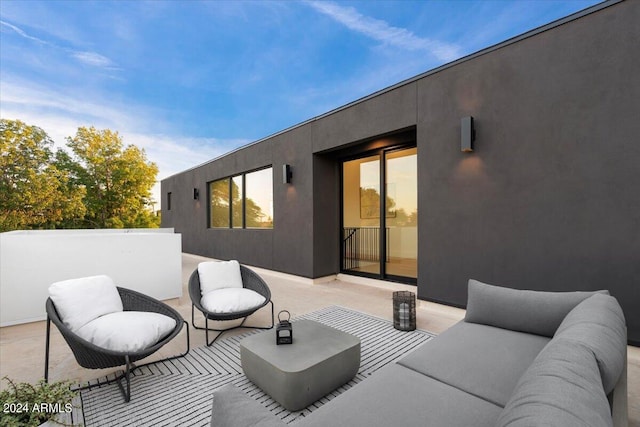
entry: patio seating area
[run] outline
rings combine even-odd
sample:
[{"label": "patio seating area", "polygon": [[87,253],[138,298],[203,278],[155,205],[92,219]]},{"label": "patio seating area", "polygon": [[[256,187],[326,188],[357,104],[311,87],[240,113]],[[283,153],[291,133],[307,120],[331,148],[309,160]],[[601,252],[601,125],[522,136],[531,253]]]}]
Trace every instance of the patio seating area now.
[{"label": "patio seating area", "polygon": [[[287,309],[295,317],[332,305],[339,305],[392,321],[392,291],[410,290],[415,292],[415,287],[392,283],[346,277],[324,283],[312,283],[310,279],[299,278],[259,269],[255,269],[270,287],[276,312]],[[0,328],[0,377],[6,376],[15,381],[35,382],[42,378],[44,366],[46,321]],[[58,331],[53,327],[51,339],[49,376],[51,380],[89,381],[118,369],[90,370],[79,367],[69,348]],[[417,306],[417,328],[438,334],[452,326],[464,317],[465,310],[419,300]],[[628,382],[629,426],[640,426],[640,348],[628,346]],[[166,301],[186,319],[190,319],[192,306],[187,287],[190,275],[197,267],[198,263],[209,259],[189,254],[182,254],[182,275],[183,297]],[[182,340],[178,339],[168,344],[146,361],[164,358],[184,352]],[[191,348],[202,347],[206,345],[204,332],[191,330]],[[250,319],[259,324],[269,324],[270,310],[259,310]],[[242,329],[227,332],[229,336],[242,333]]]}]

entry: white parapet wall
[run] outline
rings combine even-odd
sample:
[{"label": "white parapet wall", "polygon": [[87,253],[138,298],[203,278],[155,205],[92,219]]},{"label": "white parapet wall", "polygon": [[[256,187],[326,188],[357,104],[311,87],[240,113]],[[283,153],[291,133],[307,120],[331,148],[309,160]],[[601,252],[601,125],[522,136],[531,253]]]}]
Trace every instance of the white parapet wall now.
[{"label": "white parapet wall", "polygon": [[182,287],[181,234],[175,234],[173,229],[69,230],[17,231],[0,233],[0,327],[46,319],[45,306],[49,286],[52,282],[94,275],[105,274],[111,277],[117,285],[139,291],[161,300],[182,297]]}]

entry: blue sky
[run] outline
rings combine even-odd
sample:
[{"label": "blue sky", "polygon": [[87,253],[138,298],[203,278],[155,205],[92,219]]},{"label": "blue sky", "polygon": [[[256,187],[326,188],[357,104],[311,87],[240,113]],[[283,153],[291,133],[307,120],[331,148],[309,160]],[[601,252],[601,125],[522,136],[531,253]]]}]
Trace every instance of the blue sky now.
[{"label": "blue sky", "polygon": [[159,165],[161,179],[426,71],[598,3],[593,0],[476,1],[472,0],[430,1],[174,1],[22,1],[0,0],[0,117],[21,120],[44,129],[60,147],[81,125],[118,130],[127,144],[136,144],[146,150],[148,158]]}]

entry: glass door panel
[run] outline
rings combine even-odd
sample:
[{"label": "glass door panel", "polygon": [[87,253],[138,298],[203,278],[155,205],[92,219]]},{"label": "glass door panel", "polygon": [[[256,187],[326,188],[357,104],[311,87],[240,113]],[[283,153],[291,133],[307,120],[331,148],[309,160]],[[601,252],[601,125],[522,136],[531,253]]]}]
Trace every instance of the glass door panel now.
[{"label": "glass door panel", "polygon": [[342,238],[343,248],[342,263],[343,270],[377,275],[381,275],[381,236],[380,232],[381,226],[380,214],[381,210],[380,199],[380,156],[376,155],[349,161],[343,162],[343,234]]},{"label": "glass door panel", "polygon": [[418,215],[417,192],[417,148],[411,148],[385,153],[385,167],[386,177],[385,181],[386,193],[385,201],[386,241],[385,273],[387,275],[417,278],[417,227]]}]

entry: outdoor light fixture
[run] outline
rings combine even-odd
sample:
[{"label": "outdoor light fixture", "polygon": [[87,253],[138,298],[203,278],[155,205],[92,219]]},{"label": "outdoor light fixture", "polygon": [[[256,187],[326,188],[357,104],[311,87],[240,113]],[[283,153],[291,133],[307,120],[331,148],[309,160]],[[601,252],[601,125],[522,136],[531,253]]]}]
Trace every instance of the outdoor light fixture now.
[{"label": "outdoor light fixture", "polygon": [[193,191],[193,199],[195,200],[199,200],[199,190],[198,188],[194,188]]},{"label": "outdoor light fixture", "polygon": [[475,140],[475,132],[473,120],[473,116],[469,116],[461,118],[461,152],[473,152],[473,143]]},{"label": "outdoor light fixture", "polygon": [[286,164],[284,164],[283,167],[283,184],[287,184],[291,183],[292,174],[291,167],[290,165]]}]

